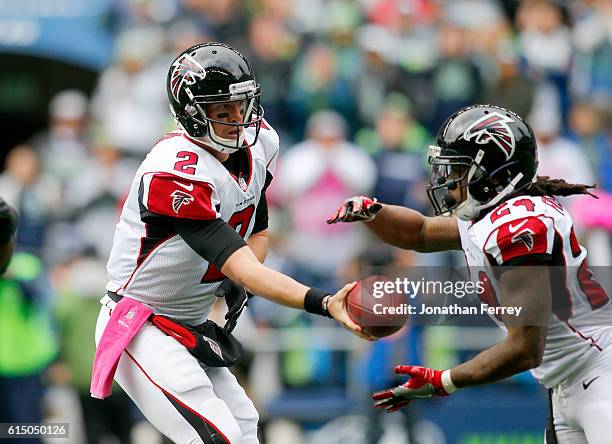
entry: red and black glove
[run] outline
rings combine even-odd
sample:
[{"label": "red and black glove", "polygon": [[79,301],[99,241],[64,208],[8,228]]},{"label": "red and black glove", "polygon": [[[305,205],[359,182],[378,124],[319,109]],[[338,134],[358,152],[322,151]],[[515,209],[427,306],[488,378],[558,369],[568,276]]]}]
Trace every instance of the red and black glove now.
[{"label": "red and black glove", "polygon": [[375,198],[371,198],[364,196],[355,196],[346,200],[330,217],[326,222],[329,224],[340,222],[369,221],[373,219],[378,211],[382,210],[382,205]]},{"label": "red and black glove", "polygon": [[455,391],[456,389],[450,377],[450,370],[436,370],[429,368],[417,366],[408,366],[398,365],[395,369],[395,373],[410,376],[407,382],[396,387],[374,393],[372,397],[375,401],[375,407],[384,408],[389,412],[394,412],[407,405],[414,399],[427,398],[434,396],[446,396]]}]

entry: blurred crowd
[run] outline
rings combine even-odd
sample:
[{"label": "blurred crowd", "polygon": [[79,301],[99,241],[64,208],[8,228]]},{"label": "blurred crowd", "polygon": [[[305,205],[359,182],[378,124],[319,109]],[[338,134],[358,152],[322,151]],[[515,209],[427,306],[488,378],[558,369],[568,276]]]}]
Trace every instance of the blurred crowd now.
[{"label": "blurred crowd", "polygon": [[[430,211],[424,191],[427,170],[424,155],[444,119],[461,106],[486,102],[509,108],[526,118],[538,136],[541,174],[577,183],[597,184],[600,201],[577,198],[566,203],[579,209],[574,216],[589,249],[591,265],[611,265],[609,207],[612,185],[612,0],[557,1],[539,0],[118,0],[110,3],[107,22],[115,36],[115,61],[101,72],[92,97],[77,90],[61,91],[49,104],[49,127],[9,152],[0,179],[0,195],[19,211],[18,254],[7,276],[28,288],[24,306],[36,308],[36,319],[48,317],[39,330],[44,340],[58,339],[26,365],[10,367],[0,359],[0,377],[32,378],[32,401],[58,386],[71,386],[78,402],[82,432],[93,443],[107,432],[128,443],[130,429],[140,418],[116,412],[131,411],[129,401],[118,391],[112,404],[89,399],[88,388],[93,351],[93,329],[105,283],[105,265],[118,215],[138,164],[164,132],[174,127],[167,103],[165,83],[169,63],[182,49],[203,41],[227,42],[248,56],[261,86],[266,119],[280,133],[281,155],[276,176],[270,189],[271,250],[268,263],[310,285],[331,289],[359,276],[364,267],[378,265],[454,264],[458,258],[445,254],[429,257],[383,248],[356,225],[324,225],[324,220],[343,199],[356,194],[374,195],[383,202]],[[293,389],[343,387],[356,377],[374,389],[389,383],[391,368],[382,368],[385,356],[422,360],[417,331],[410,331],[368,349],[357,347],[362,359],[354,365],[346,359],[350,347],[325,348],[325,340],[316,347],[295,336],[292,348],[278,348],[274,381],[267,380],[269,361],[260,359],[260,329],[332,327],[326,322],[256,299],[238,332],[254,355],[241,370],[266,418],[274,416],[273,401]],[[299,412],[312,408],[303,396],[282,405],[285,412],[294,409],[297,422],[317,421]],[[6,299],[0,298],[0,312],[6,312]],[[280,433],[299,433],[287,425]]]}]

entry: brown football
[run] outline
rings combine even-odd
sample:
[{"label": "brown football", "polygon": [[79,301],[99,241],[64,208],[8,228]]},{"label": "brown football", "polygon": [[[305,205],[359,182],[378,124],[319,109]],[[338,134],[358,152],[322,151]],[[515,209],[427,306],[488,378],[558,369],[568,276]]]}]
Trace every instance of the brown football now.
[{"label": "brown football", "polygon": [[[382,275],[373,275],[360,280],[347,296],[347,311],[352,320],[362,327],[364,331],[378,338],[391,335],[399,331],[405,324],[409,316],[407,312],[407,296],[403,293],[397,292],[395,288],[391,290],[392,280]],[[386,283],[387,289],[391,291],[383,291]]]}]

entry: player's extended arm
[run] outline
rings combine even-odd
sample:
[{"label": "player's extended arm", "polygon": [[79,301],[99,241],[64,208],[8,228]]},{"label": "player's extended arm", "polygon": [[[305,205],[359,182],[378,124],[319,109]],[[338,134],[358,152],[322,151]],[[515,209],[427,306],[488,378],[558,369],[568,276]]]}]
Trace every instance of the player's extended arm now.
[{"label": "player's extended arm", "polygon": [[421,252],[429,252],[461,249],[460,237],[456,219],[452,217],[427,217],[415,210],[403,207],[383,204],[376,218],[363,224],[386,243],[405,249],[415,250]]},{"label": "player's extended arm", "polygon": [[396,373],[410,376],[407,382],[394,388],[378,392],[373,395],[377,407],[381,407],[392,413],[415,399],[435,396],[445,396],[453,392],[458,388],[494,382],[536,367],[541,363],[546,339],[547,329],[551,308],[551,294],[548,271],[545,267],[531,267],[515,267],[504,272],[500,279],[500,301],[503,307],[517,306],[522,308],[521,316],[515,317],[506,314],[503,318],[508,330],[508,336],[496,345],[484,351],[471,360],[448,370],[442,371],[424,367],[412,366],[396,366]]},{"label": "player's extended arm", "polygon": [[271,269],[260,263],[254,252],[248,247],[243,247],[234,252],[225,262],[221,270],[222,273],[240,285],[244,286],[251,293],[260,295],[275,302],[291,307],[302,309],[304,308],[304,296],[310,288],[281,273]]},{"label": "player's extended arm", "polygon": [[369,230],[386,243],[400,248],[425,252],[441,251],[461,249],[460,236],[455,217],[427,217],[417,211],[408,208],[380,203],[375,199],[362,196],[356,196],[346,200],[328,220],[327,223],[362,221]]},{"label": "player's extended arm", "polygon": [[320,290],[307,287],[290,278],[263,265],[251,249],[232,227],[220,219],[211,220],[165,219],[165,221],[170,223],[187,244],[197,253],[220,270],[226,276],[239,285],[243,286],[250,292],[287,306],[304,309],[312,313],[331,316],[352,332],[367,339],[374,339],[362,333],[362,329],[351,320],[346,309],[346,296],[354,284],[347,285],[334,295],[330,296]]},{"label": "player's extended arm", "polygon": [[[369,340],[373,338],[363,333],[361,328],[351,320],[346,309],[346,298],[355,283],[345,285],[341,290],[327,300],[318,299],[316,293],[321,290],[312,289],[279,272],[271,269],[262,264],[249,247],[246,246],[235,251],[225,262],[221,269],[222,273],[240,285],[244,286],[249,292],[259,295],[280,304],[295,308],[302,309],[315,313],[322,314],[327,310],[330,316],[334,318],[346,328],[359,336]],[[322,312],[320,307],[312,306],[321,303],[325,305]]]}]

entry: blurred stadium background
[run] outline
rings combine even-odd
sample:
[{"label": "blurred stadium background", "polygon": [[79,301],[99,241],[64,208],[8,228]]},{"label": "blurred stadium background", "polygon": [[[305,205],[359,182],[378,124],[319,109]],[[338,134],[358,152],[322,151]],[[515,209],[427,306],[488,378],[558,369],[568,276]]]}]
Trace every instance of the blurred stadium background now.
[{"label": "blurred stadium background", "polygon": [[[118,213],[138,163],[164,132],[173,126],[166,100],[165,79],[170,60],[187,46],[204,41],[225,41],[248,55],[262,86],[266,117],[281,135],[281,159],[270,193],[272,242],[268,263],[306,283],[331,289],[357,277],[365,265],[461,265],[462,255],[444,254],[423,256],[382,247],[357,226],[327,226],[322,222],[342,199],[358,193],[373,194],[383,201],[429,211],[424,192],[425,149],[445,117],[461,106],[483,101],[507,107],[526,117],[535,129],[540,145],[540,174],[600,185],[601,201],[575,199],[570,202],[592,265],[610,265],[610,199],[612,177],[612,0],[469,0],[1,0],[0,5],[0,98],[1,154],[0,195],[19,210],[18,254],[0,284],[0,422],[70,422],[71,443],[163,442],[119,389],[104,403],[87,396],[93,351],[93,330],[105,284],[105,265]],[[465,359],[494,342],[502,333],[487,326],[412,328],[372,345],[354,339],[330,322],[255,299],[236,331],[250,353],[236,370],[261,411],[264,442],[271,444],[541,443],[546,413],[545,393],[527,373],[495,386],[465,390],[448,399],[417,403],[398,415],[377,415],[370,406],[369,392],[393,384],[392,365],[400,361],[444,367]]]}]

